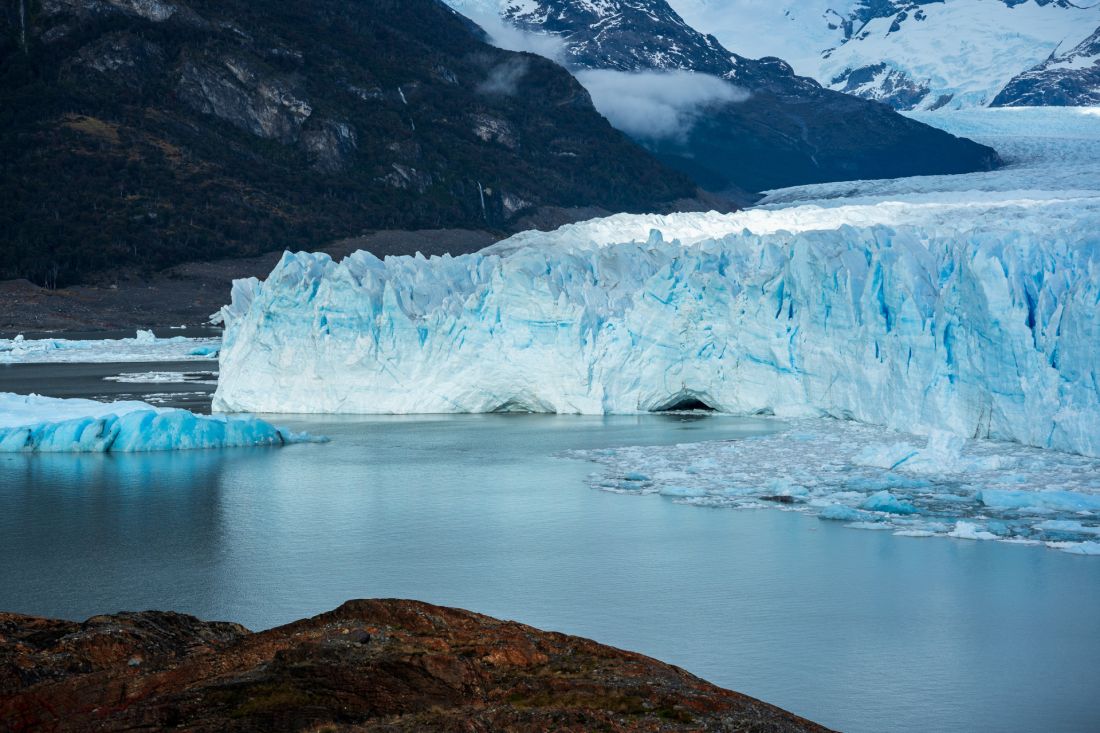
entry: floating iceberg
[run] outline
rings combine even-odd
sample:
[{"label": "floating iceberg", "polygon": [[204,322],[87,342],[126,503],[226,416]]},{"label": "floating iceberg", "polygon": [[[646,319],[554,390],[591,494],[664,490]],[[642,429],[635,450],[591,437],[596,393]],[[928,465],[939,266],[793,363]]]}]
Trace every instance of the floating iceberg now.
[{"label": "floating iceberg", "polygon": [[220,347],[220,340],[216,338],[191,338],[185,337],[157,338],[152,331],[139,331],[134,338],[77,340],[63,339],[26,339],[21,335],[11,339],[0,339],[0,364],[39,363],[106,363],[208,360],[216,358]]},{"label": "floating iceberg", "polygon": [[186,410],[157,408],[138,401],[105,403],[81,399],[61,399],[0,393],[0,453],[23,452],[128,452],[281,445],[286,443],[314,440],[311,436],[290,433],[256,418],[197,415]]}]

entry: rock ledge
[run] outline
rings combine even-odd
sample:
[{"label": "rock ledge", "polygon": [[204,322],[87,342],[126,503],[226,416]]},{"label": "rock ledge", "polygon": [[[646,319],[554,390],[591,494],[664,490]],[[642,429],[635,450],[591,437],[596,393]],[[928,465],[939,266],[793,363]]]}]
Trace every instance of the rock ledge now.
[{"label": "rock ledge", "polygon": [[146,612],[93,617],[82,623],[0,613],[0,731],[109,731],[170,728],[195,731],[690,731],[825,731],[820,726],[752,698],[714,686],[670,665],[590,641],[464,611],[404,600],[357,600],[315,617],[255,634],[236,624],[207,622],[176,613]]}]

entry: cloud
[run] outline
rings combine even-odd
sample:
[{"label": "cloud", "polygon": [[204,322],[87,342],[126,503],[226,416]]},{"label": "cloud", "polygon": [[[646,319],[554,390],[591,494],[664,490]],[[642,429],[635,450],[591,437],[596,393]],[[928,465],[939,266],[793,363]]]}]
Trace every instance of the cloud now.
[{"label": "cloud", "polygon": [[[597,109],[616,127],[634,138],[649,141],[684,141],[697,121],[716,105],[744,101],[749,93],[715,76],[678,70],[636,72],[578,69],[571,65],[564,40],[554,34],[530,32],[517,28],[496,14],[474,11],[464,13],[484,29],[492,44],[506,50],[534,53],[567,66],[589,92]],[[481,93],[514,95],[527,68],[510,62],[496,67],[478,88]]]},{"label": "cloud", "polygon": [[477,91],[483,94],[513,96],[518,91],[519,85],[528,70],[528,62],[521,57],[507,60],[491,69],[486,79],[478,85]]},{"label": "cloud", "polygon": [[496,14],[477,12],[465,13],[488,34],[491,44],[505,50],[531,53],[545,57],[560,63],[564,63],[566,52],[565,45],[561,38],[552,34],[525,31],[509,24]]},{"label": "cloud", "polygon": [[749,93],[715,76],[682,71],[657,71],[634,73],[609,70],[580,70],[574,74],[589,92],[598,111],[608,119],[613,126],[635,138],[653,141],[668,140],[683,141],[697,121],[708,109],[716,105],[743,101],[749,97]]}]

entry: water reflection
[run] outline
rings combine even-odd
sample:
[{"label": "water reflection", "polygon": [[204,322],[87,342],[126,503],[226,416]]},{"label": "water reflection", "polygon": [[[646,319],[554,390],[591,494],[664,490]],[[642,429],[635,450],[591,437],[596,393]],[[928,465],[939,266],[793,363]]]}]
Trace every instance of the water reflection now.
[{"label": "water reflection", "polygon": [[263,449],[111,456],[1,456],[0,470],[0,609],[76,618],[119,609],[168,608],[265,627],[331,608],[350,597],[411,597],[478,610],[652,654],[713,680],[845,730],[1081,730],[1100,719],[1100,675],[1094,662],[1100,653],[1100,579],[1094,559],[1001,544],[903,538],[852,530],[785,512],[713,510],[679,505],[661,496],[627,498],[586,488],[585,478],[596,466],[555,456],[562,450],[739,438],[771,424],[714,416],[591,417],[483,415],[308,419],[278,419],[281,424],[331,436],[332,444]]}]

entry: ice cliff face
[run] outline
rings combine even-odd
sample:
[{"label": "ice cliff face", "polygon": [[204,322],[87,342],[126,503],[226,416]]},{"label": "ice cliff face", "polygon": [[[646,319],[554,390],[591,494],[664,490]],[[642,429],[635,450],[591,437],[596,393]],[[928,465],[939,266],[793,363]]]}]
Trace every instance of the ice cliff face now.
[{"label": "ice cliff face", "polygon": [[[376,258],[362,251],[337,264],[324,255],[287,254],[266,283],[241,282],[224,314],[226,326],[216,407],[223,410],[392,413],[516,410],[592,413],[654,411],[695,402],[739,414],[832,415],[907,430],[936,429],[1100,456],[1100,202],[1095,175],[1083,169],[1073,191],[1042,191],[1042,167],[966,177],[964,190],[899,193],[895,182],[868,183],[858,199],[831,199],[729,215],[619,216],[573,225],[552,233],[524,233],[475,254],[452,258]],[[1055,128],[1055,124],[1015,110],[982,111],[984,127]],[[983,126],[964,118],[955,126],[978,131]],[[1097,117],[1078,115],[1094,134]],[[873,187],[887,192],[875,201]]]},{"label": "ice cliff face", "polygon": [[227,329],[216,406],[223,410],[383,413],[521,411],[583,413],[617,413],[669,409],[694,400],[728,413],[828,414],[907,429],[920,425],[1100,456],[1100,393],[1095,356],[1100,353],[1100,219],[1093,218],[1050,243],[996,223],[1028,216],[1024,206],[990,209],[982,227],[844,226],[832,231],[736,233],[688,244],[665,241],[657,228],[647,241],[586,247],[537,246],[451,258],[377,258],[360,252],[337,265],[325,255],[287,255],[266,283],[239,297],[226,312]]}]

